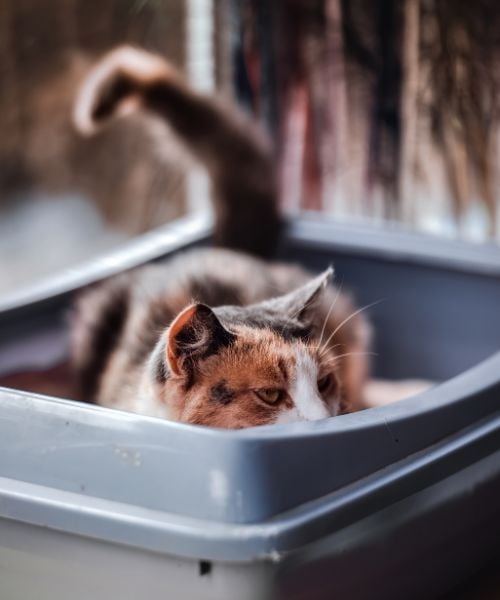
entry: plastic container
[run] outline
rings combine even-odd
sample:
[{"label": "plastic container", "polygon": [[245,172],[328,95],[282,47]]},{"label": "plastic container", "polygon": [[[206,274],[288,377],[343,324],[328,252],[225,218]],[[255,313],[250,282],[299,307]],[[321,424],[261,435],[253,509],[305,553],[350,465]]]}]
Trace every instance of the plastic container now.
[{"label": "plastic container", "polygon": [[[183,425],[6,389],[0,390],[0,599],[153,599],[323,599],[434,598],[473,573],[500,548],[500,248],[474,246],[391,231],[339,226],[306,218],[291,224],[280,251],[283,257],[319,270],[332,261],[343,287],[354,291],[359,305],[381,300],[369,312],[376,331],[375,374],[391,378],[420,377],[442,382],[423,394],[380,408],[317,422],[229,431]],[[210,228],[207,220],[186,220],[148,236],[115,255],[0,302],[0,375],[25,367],[44,368],[59,361],[66,354],[65,312],[74,290],[91,281],[207,240]]]}]

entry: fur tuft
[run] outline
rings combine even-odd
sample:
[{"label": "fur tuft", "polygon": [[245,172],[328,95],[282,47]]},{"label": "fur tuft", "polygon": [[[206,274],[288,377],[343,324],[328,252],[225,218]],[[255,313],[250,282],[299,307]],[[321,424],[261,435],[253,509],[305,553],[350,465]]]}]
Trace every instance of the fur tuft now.
[{"label": "fur tuft", "polygon": [[160,58],[146,52],[127,46],[123,46],[113,51],[94,67],[88,75],[79,90],[73,112],[73,121],[76,128],[82,135],[93,135],[107,119],[128,114],[140,108],[141,98],[148,86],[157,81],[165,80],[173,70]]}]

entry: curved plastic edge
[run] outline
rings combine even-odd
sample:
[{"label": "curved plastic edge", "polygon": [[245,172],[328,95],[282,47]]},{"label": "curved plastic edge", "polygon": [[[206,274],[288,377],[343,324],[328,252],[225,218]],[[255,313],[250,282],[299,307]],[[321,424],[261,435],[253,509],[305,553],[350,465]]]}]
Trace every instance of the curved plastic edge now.
[{"label": "curved plastic edge", "polygon": [[[408,232],[400,226],[373,227],[363,223],[343,225],[323,215],[319,217],[311,213],[304,213],[298,217],[289,220],[283,244],[292,243],[295,247],[321,248],[377,257],[385,257],[391,261],[425,264],[468,272],[472,271],[500,277],[500,248],[494,244],[483,245],[451,240],[444,240],[427,235]],[[0,300],[0,314],[69,293],[81,287],[165,256],[171,253],[208,240],[213,230],[213,219],[211,213],[202,213],[181,218],[136,238],[116,250],[72,268],[67,269],[34,285],[4,296]]]},{"label": "curved plastic edge", "polygon": [[[500,413],[496,416],[440,443],[410,459],[402,461],[346,488],[277,518],[250,525],[225,524],[183,517],[128,505],[56,490],[42,486],[0,478],[0,517],[88,537],[183,557],[234,562],[260,560],[280,561],[284,555],[328,534],[341,529],[387,506],[421,490],[491,455],[500,455],[498,448],[500,436]],[[500,461],[495,476],[500,476]],[[471,491],[465,486],[462,492],[466,494]]]}]

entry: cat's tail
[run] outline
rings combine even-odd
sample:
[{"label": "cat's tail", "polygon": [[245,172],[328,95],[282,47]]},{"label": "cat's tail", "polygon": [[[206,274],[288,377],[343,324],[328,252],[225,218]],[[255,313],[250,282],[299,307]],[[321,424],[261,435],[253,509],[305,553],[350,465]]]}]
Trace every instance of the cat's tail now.
[{"label": "cat's tail", "polygon": [[94,68],[83,83],[75,104],[74,121],[79,131],[85,134],[92,134],[111,118],[141,109],[151,112],[165,120],[188,149],[208,170],[213,180],[216,218],[215,244],[266,256],[270,254],[280,233],[281,225],[277,202],[276,176],[270,147],[264,135],[238,111],[192,89],[173,66],[160,57],[132,47],[120,47],[104,57]]}]

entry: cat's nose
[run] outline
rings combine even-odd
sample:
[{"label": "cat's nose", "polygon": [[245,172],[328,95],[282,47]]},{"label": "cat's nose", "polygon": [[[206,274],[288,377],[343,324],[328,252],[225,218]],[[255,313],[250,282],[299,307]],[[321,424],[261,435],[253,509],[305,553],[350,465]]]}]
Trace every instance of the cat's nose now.
[{"label": "cat's nose", "polygon": [[307,397],[304,397],[297,400],[296,404],[299,412],[302,416],[304,420],[312,421],[313,420],[318,420],[327,418],[331,415],[327,407],[321,397],[316,394],[312,394]]},{"label": "cat's nose", "polygon": [[324,419],[330,417],[332,415],[320,397],[316,396],[315,398],[303,398],[298,402],[294,399],[294,407],[283,411],[277,418],[275,422],[277,424],[284,424],[298,422],[311,421]]},{"label": "cat's nose", "polygon": [[295,412],[297,421],[310,421],[324,419],[333,416],[325,403],[314,388],[313,386],[307,386],[298,391],[292,398],[294,405],[293,411]]}]

